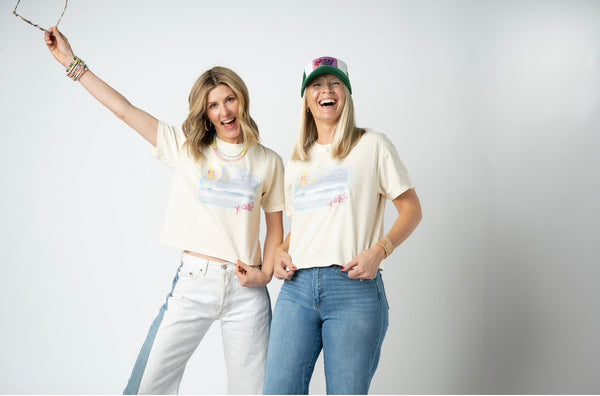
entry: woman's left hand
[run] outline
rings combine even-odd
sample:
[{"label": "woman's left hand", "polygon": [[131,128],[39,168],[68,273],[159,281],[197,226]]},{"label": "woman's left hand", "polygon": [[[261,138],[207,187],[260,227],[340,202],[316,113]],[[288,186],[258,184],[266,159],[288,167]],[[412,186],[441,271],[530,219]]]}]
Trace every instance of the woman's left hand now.
[{"label": "woman's left hand", "polygon": [[57,61],[63,65],[64,67],[68,69],[70,64],[73,60],[74,56],[73,51],[71,47],[67,38],[60,32],[56,26],[52,26],[44,35],[45,41],[50,51]]},{"label": "woman's left hand", "polygon": [[248,265],[238,259],[236,267],[236,274],[239,280],[241,285],[246,287],[259,286],[263,286],[267,284],[270,280],[268,276],[259,269]]},{"label": "woman's left hand", "polygon": [[374,246],[362,252],[351,261],[344,266],[341,271],[348,271],[348,278],[359,279],[374,279],[377,275],[380,263],[385,258],[385,251],[379,244],[375,244]]}]

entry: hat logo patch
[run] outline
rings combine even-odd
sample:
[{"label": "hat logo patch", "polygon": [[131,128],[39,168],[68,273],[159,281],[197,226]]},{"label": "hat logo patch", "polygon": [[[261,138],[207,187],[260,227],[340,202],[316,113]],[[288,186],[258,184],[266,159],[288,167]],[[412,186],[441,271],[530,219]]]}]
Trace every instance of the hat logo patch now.
[{"label": "hat logo patch", "polygon": [[315,59],[313,62],[313,70],[317,69],[318,67],[325,66],[332,66],[336,68],[338,68],[338,63],[336,58],[326,57],[320,57],[322,58]]}]

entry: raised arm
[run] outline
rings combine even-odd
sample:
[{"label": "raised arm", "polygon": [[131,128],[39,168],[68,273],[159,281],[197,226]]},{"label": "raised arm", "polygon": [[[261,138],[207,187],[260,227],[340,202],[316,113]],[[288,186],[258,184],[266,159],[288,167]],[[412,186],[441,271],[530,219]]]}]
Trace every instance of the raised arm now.
[{"label": "raised arm", "polygon": [[[140,109],[134,106],[123,96],[98,77],[91,71],[89,70],[77,80],[90,92],[90,94],[122,120],[140,134],[145,139],[155,147],[156,144],[158,124],[158,120],[151,115]],[[52,27],[45,34],[45,41],[50,51],[56,60],[67,69],[74,59],[74,53],[66,37],[59,31],[57,27]]]}]

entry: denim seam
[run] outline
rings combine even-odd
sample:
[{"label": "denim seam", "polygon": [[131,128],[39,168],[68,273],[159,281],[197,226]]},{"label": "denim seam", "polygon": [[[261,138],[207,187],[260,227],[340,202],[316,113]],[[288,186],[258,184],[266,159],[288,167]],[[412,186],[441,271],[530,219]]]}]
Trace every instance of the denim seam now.
[{"label": "denim seam", "polygon": [[375,374],[379,358],[376,363],[376,358],[380,353],[385,333],[389,324],[385,324],[385,311],[389,309],[387,305],[387,301],[383,287],[382,288],[383,282],[381,278],[377,283],[377,289],[379,301],[380,302],[379,307],[380,320],[379,321],[380,324],[377,343],[379,347],[373,350],[369,360],[369,365],[371,369],[369,375],[370,378],[369,381],[373,378],[374,374]]},{"label": "denim seam", "polygon": [[[310,381],[313,374],[316,361],[320,352],[322,348],[322,335],[323,334],[319,333],[317,338],[313,349],[313,353],[310,366],[309,366],[304,374],[303,388],[303,392],[308,395]],[[320,310],[319,304],[320,302],[321,284],[321,268],[315,268],[312,272],[312,277],[313,301],[313,308],[316,312]]]},{"label": "denim seam", "polygon": [[311,365],[307,368],[309,369],[304,373],[303,390],[304,394],[308,394],[310,381],[313,373],[316,361],[322,348],[322,336],[320,333],[315,344]]},{"label": "denim seam", "polygon": [[171,290],[167,296],[165,302],[159,311],[159,313],[151,326],[146,339],[144,342],[134,365],[131,376],[125,389],[123,394],[138,394],[152,348],[161,325],[164,318],[164,314],[168,309],[169,300],[173,297],[173,292],[179,280],[179,272],[183,265],[183,262],[181,262],[174,277]]}]

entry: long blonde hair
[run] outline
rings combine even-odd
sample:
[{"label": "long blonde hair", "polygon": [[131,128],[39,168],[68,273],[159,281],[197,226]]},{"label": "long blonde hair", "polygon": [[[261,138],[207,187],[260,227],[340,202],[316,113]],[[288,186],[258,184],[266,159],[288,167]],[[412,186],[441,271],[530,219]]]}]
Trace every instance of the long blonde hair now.
[{"label": "long blonde hair", "polygon": [[239,111],[237,116],[244,142],[248,148],[258,144],[260,140],[258,127],[249,112],[249,96],[247,87],[241,78],[231,69],[217,66],[206,71],[198,78],[191,90],[189,97],[189,114],[182,126],[186,139],[184,146],[196,161],[201,161],[205,158],[201,151],[212,143],[216,131],[206,114],[207,100],[210,91],[220,85],[225,85],[233,91],[239,101]]},{"label": "long blonde hair", "polygon": [[[348,87],[344,85],[346,95],[343,109],[334,132],[331,150],[332,158],[341,159],[347,156],[366,131],[366,129],[356,127],[353,101]],[[303,101],[302,112],[300,119],[300,129],[292,154],[292,160],[304,161],[308,160],[307,150],[318,140],[318,133],[315,121],[313,115],[308,109],[308,105],[306,95],[304,95],[305,100]]]}]

